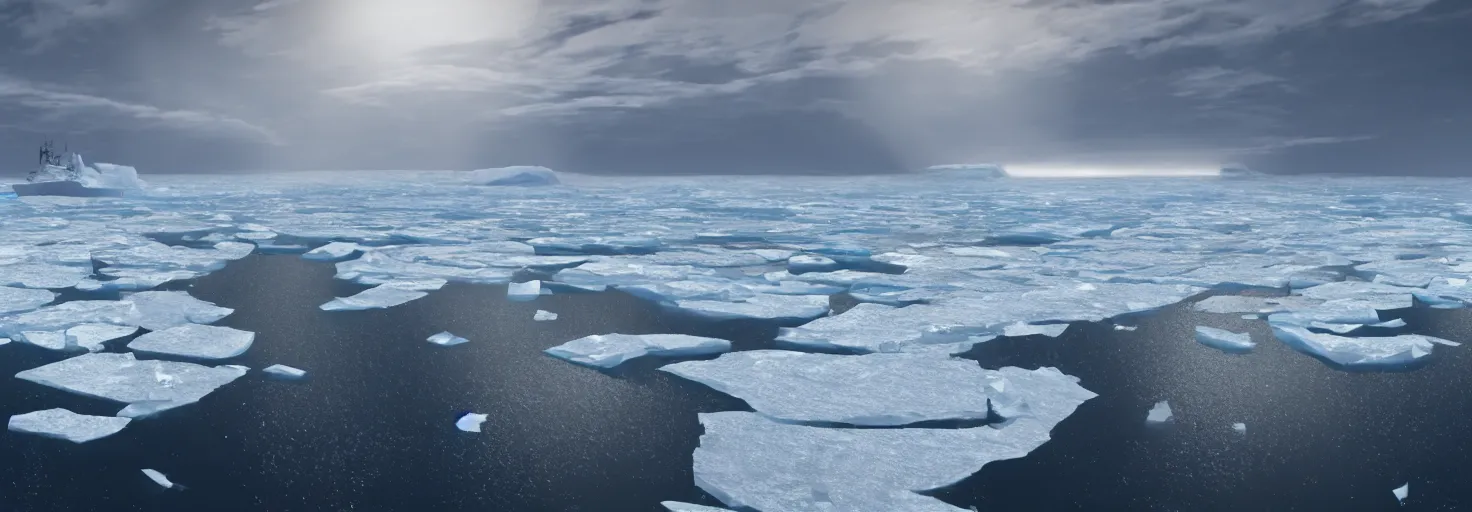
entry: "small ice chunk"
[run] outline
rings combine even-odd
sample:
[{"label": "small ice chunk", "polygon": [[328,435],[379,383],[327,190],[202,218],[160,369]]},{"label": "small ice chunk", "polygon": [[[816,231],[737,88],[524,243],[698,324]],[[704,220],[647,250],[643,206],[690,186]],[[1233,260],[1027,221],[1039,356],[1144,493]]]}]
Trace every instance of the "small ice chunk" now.
[{"label": "small ice chunk", "polygon": [[120,431],[133,420],[126,418],[81,415],[66,409],[54,408],[9,417],[8,430],[67,440],[76,443],[83,443],[112,435]]},{"label": "small ice chunk", "polygon": [[1251,351],[1256,345],[1251,340],[1249,333],[1235,333],[1221,329],[1203,326],[1196,326],[1195,331],[1195,340],[1203,345],[1227,352],[1233,352],[1237,353]]},{"label": "small ice chunk", "polygon": [[147,477],[158,485],[166,489],[171,489],[176,485],[168,479],[165,475],[158,471],[151,469],[142,469],[142,471]]},{"label": "small ice chunk", "polygon": [[7,337],[0,337],[0,346],[2,346],[11,343],[11,339]]},{"label": "small ice chunk", "polygon": [[431,278],[415,280],[391,281],[371,288],[349,297],[338,297],[318,307],[326,311],[350,311],[387,308],[397,306],[427,296],[427,292],[440,289],[448,282],[444,279]]},{"label": "small ice chunk", "polygon": [[264,369],[263,372],[269,375],[287,379],[298,379],[303,378],[306,374],[306,371],[289,366],[279,364],[275,364]]},{"label": "small ice chunk", "polygon": [[133,351],[200,359],[227,359],[244,354],[251,346],[255,337],[255,333],[227,327],[190,324],[144,334],[130,342],[127,347]]},{"label": "small ice chunk", "polygon": [[103,344],[109,341],[131,335],[138,331],[138,326],[123,326],[107,324],[83,324],[67,329],[65,333],[75,345],[86,349],[90,352],[97,352],[103,349]]},{"label": "small ice chunk", "polygon": [[1374,324],[1370,324],[1369,327],[1380,328],[1404,328],[1407,324],[1402,318],[1396,318],[1391,320]]},{"label": "small ice chunk", "polygon": [[481,432],[481,426],[487,419],[489,415],[483,414],[479,414],[471,412],[467,412],[457,419],[455,423],[456,428],[465,432]]},{"label": "small ice chunk", "polygon": [[733,512],[728,509],[680,502],[672,501],[664,501],[659,503],[670,512]]},{"label": "small ice chunk", "polygon": [[559,314],[543,310],[537,310],[534,315],[534,321],[555,321],[558,317]]},{"label": "small ice chunk", "polygon": [[1261,318],[1261,316],[1257,314],[1245,314],[1240,317],[1245,320],[1257,320]]},{"label": "small ice chunk", "polygon": [[1004,328],[1004,335],[1011,337],[1019,337],[1039,334],[1045,336],[1055,338],[1059,336],[1068,329],[1070,324],[1051,324],[1035,325],[1020,322],[1009,325]]},{"label": "small ice chunk", "polygon": [[627,334],[594,335],[578,339],[544,350],[549,355],[575,363],[601,368],[612,368],[632,359],[645,356],[678,356],[715,354],[730,351],[731,343],[727,340],[676,334],[625,335]]},{"label": "small ice chunk", "polygon": [[349,242],[332,242],[325,245],[304,253],[301,258],[316,261],[324,261],[333,262],[346,259],[363,249],[358,244]]},{"label": "small ice chunk", "polygon": [[1138,326],[1122,325],[1115,325],[1113,330],[1120,331],[1136,331],[1138,328]]},{"label": "small ice chunk", "polygon": [[43,289],[20,288],[5,286],[0,286],[0,315],[4,315],[29,311],[39,308],[53,301],[56,297],[56,293]]},{"label": "small ice chunk", "polygon": [[1166,401],[1161,401],[1156,403],[1148,413],[1145,421],[1149,424],[1158,424],[1166,422],[1173,418],[1173,414],[1170,407]]},{"label": "small ice chunk", "polygon": [[802,254],[793,256],[788,259],[787,266],[789,273],[794,274],[798,274],[812,272],[824,272],[836,270],[841,266],[834,260],[823,256]]},{"label": "small ice chunk", "polygon": [[1404,500],[1407,499],[1409,493],[1408,488],[1408,482],[1400,487],[1393,490],[1394,495],[1398,501],[1403,504]]},{"label": "small ice chunk", "polygon": [[1246,427],[1245,423],[1235,423],[1231,426],[1233,430],[1238,433],[1246,433]]},{"label": "small ice chunk", "polygon": [[468,342],[466,338],[459,337],[447,331],[430,336],[426,341],[441,346],[452,346]]},{"label": "small ice chunk", "polygon": [[536,299],[541,293],[541,281],[537,280],[534,280],[525,282],[508,284],[507,295],[508,300],[520,302],[530,301]]}]

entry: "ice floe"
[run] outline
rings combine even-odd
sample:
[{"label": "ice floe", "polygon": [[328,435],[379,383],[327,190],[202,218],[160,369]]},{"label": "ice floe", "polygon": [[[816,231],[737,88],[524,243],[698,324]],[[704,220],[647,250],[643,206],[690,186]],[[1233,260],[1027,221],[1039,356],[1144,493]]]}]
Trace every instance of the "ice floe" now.
[{"label": "ice floe", "polygon": [[132,420],[128,418],[91,416],[78,414],[66,409],[56,408],[11,416],[8,423],[8,429],[12,431],[33,434],[65,440],[75,443],[82,443],[110,436],[124,429]]},{"label": "ice floe", "polygon": [[296,379],[300,379],[306,376],[306,371],[289,366],[278,364],[274,364],[261,371],[266,374],[274,376],[279,378],[292,380]]},{"label": "ice floe", "polygon": [[0,315],[19,313],[33,310],[52,302],[57,295],[49,290],[41,289],[18,288],[7,286],[0,286]]},{"label": "ice floe", "polygon": [[426,339],[429,343],[441,346],[452,346],[468,342],[468,339],[457,336],[447,331],[432,335]]},{"label": "ice floe", "polygon": [[[69,392],[139,406],[133,410],[143,409],[153,413],[196,402],[216,389],[244,375],[245,370],[225,366],[211,367],[182,362],[136,360],[132,353],[89,353],[18,373],[16,378]],[[118,414],[125,417],[139,417],[135,415]]]},{"label": "ice floe", "polygon": [[615,334],[586,336],[545,350],[548,355],[583,365],[601,368],[613,368],[629,360],[646,356],[672,357],[717,354],[730,350],[731,342],[721,339],[675,334],[655,334],[633,335]]},{"label": "ice floe", "polygon": [[1272,324],[1273,331],[1277,338],[1295,349],[1318,357],[1340,367],[1362,369],[1390,369],[1408,366],[1432,354],[1434,343],[1455,346],[1460,344],[1424,335],[1403,335],[1388,337],[1346,337],[1333,334],[1312,332],[1302,327],[1284,324]]},{"label": "ice floe", "polygon": [[325,311],[349,311],[387,308],[397,306],[427,296],[428,292],[440,289],[447,283],[444,279],[428,278],[414,280],[392,281],[381,284],[348,297],[338,297],[318,307]]},{"label": "ice floe", "polygon": [[1409,496],[1408,483],[1407,483],[1393,490],[1393,494],[1398,501],[1398,502],[1403,504],[1408,497]]},{"label": "ice floe", "polygon": [[138,331],[138,327],[129,325],[93,324],[82,324],[70,328],[65,331],[66,336],[70,338],[72,343],[91,352],[97,352],[103,349],[103,344],[110,341],[132,335]]},{"label": "ice floe", "polygon": [[1168,402],[1164,401],[1159,401],[1147,412],[1146,422],[1150,424],[1157,424],[1164,423],[1171,420],[1174,416]]},{"label": "ice floe", "polygon": [[733,512],[728,509],[673,501],[665,501],[660,503],[668,512]]},{"label": "ice floe", "polygon": [[508,284],[507,295],[508,300],[521,302],[534,300],[542,294],[541,281],[537,280],[534,280],[525,282]]},{"label": "ice floe", "polygon": [[481,425],[487,420],[488,415],[484,414],[470,413],[468,412],[459,417],[455,423],[456,428],[465,432],[473,432],[477,433],[481,432]]},{"label": "ice floe", "polygon": [[150,469],[142,469],[141,471],[152,481],[156,484],[165,489],[170,489],[175,487],[176,485],[162,473],[156,470]]},{"label": "ice floe", "polygon": [[538,310],[534,313],[533,320],[539,322],[552,321],[557,320],[559,314],[543,310]]},{"label": "ice floe", "polygon": [[1250,333],[1236,333],[1221,329],[1203,326],[1196,326],[1195,331],[1195,340],[1201,344],[1227,352],[1234,352],[1238,353],[1250,351],[1257,345],[1251,341]]},{"label": "ice floe", "polygon": [[137,318],[130,323],[149,330],[156,331],[191,324],[209,324],[220,320],[233,313],[233,309],[220,307],[212,303],[194,298],[185,292],[175,291],[147,291],[132,294],[124,297],[124,302],[132,303],[136,310]]},{"label": "ice floe", "polygon": [[302,257],[309,260],[320,261],[337,261],[346,259],[362,250],[358,244],[350,242],[332,242],[311,250],[303,254]]},{"label": "ice floe", "polygon": [[1232,430],[1240,434],[1245,434],[1247,429],[1245,423],[1239,423],[1241,422],[1232,424]]},{"label": "ice floe", "polygon": [[127,347],[135,352],[175,356],[194,359],[226,359],[243,355],[251,346],[255,337],[255,333],[227,327],[192,324],[188,324],[143,334],[129,343]]}]

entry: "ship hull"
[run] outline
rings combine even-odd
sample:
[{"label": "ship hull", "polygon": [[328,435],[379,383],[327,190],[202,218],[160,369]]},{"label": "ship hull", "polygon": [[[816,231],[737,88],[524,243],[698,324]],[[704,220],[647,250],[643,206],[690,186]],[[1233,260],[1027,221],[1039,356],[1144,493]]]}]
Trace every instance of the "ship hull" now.
[{"label": "ship hull", "polygon": [[11,186],[16,196],[58,196],[81,197],[123,197],[126,193],[127,189],[111,188],[94,188],[86,187],[77,182],[71,181],[52,181],[48,182],[20,183]]}]

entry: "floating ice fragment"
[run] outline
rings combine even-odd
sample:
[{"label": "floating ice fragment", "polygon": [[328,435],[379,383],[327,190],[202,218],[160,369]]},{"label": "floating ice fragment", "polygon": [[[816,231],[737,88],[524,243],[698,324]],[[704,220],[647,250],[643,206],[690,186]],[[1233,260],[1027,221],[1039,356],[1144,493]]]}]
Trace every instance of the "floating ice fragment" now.
[{"label": "floating ice fragment", "polygon": [[147,291],[132,294],[124,297],[124,302],[131,302],[136,308],[138,316],[134,324],[151,331],[160,331],[173,327],[191,324],[209,324],[220,320],[233,313],[233,309],[220,307],[212,303],[195,298],[183,291]]},{"label": "floating ice fragment", "polygon": [[72,287],[93,273],[91,265],[82,266],[60,265],[41,263],[18,263],[6,265],[0,264],[0,286],[40,289],[55,289]]},{"label": "floating ice fragment", "polygon": [[509,166],[511,167],[490,168],[474,170],[468,173],[468,179],[472,184],[488,186],[541,186],[556,185],[560,183],[556,172],[545,167],[537,166]]},{"label": "floating ice fragment", "polygon": [[438,290],[447,283],[445,279],[424,279],[387,282],[349,297],[338,297],[318,307],[326,311],[350,311],[387,308],[397,306],[427,296],[429,291]]},{"label": "floating ice fragment", "polygon": [[11,343],[11,339],[7,337],[0,337],[0,346],[2,346]]},{"label": "floating ice fragment", "polygon": [[0,286],[0,315],[6,315],[34,310],[55,300],[56,294],[48,290],[42,289],[19,288],[6,286]]},{"label": "floating ice fragment", "polygon": [[99,353],[86,354],[18,373],[16,378],[78,394],[130,404],[145,402],[169,402],[170,408],[195,402],[216,389],[244,375],[245,371],[236,368],[203,366],[190,363],[166,361],[137,361],[132,353]]},{"label": "floating ice fragment", "polygon": [[131,335],[138,331],[138,326],[123,326],[107,324],[83,324],[69,328],[64,332],[74,344],[91,352],[101,351],[105,342]]},{"label": "floating ice fragment", "polygon": [[1114,330],[1121,331],[1136,331],[1138,328],[1138,326],[1124,325],[1114,325]]},{"label": "floating ice fragment", "polygon": [[661,370],[704,384],[716,390],[744,400],[759,413],[780,421],[798,423],[838,423],[862,426],[897,426],[931,420],[984,420],[988,415],[988,400],[985,392],[988,372],[973,361],[914,354],[833,355],[772,350],[758,350],[724,354],[715,360],[682,362],[664,366]]},{"label": "floating ice fragment", "polygon": [[356,253],[362,250],[358,244],[349,242],[332,242],[309,251],[303,254],[302,258],[315,261],[326,261],[333,262],[346,259],[351,257]]},{"label": "floating ice fragment", "polygon": [[66,335],[64,331],[23,331],[14,340],[49,350],[59,351],[68,349],[72,344]]},{"label": "floating ice fragment", "polygon": [[660,504],[670,512],[733,512],[728,509],[673,501],[664,501]]},{"label": "floating ice fragment", "polygon": [[756,294],[738,301],[682,300],[674,302],[676,308],[684,312],[712,320],[751,319],[763,320],[789,324],[802,323],[824,316],[829,310],[829,298],[825,296]]},{"label": "floating ice fragment", "polygon": [[483,414],[479,414],[468,412],[457,419],[455,423],[456,428],[465,432],[481,432],[481,426],[487,419],[489,415]]},{"label": "floating ice fragment", "polygon": [[507,296],[508,300],[522,302],[534,300],[541,294],[541,281],[536,280],[526,282],[509,284],[507,290]]},{"label": "floating ice fragment", "polygon": [[1245,423],[1235,423],[1231,426],[1233,430],[1238,433],[1246,433],[1246,427]]},{"label": "floating ice fragment", "polygon": [[612,368],[632,359],[645,356],[681,356],[715,354],[730,350],[731,344],[728,340],[676,334],[625,335],[627,334],[595,335],[577,339],[545,350],[548,355],[576,363],[599,368]]},{"label": "floating ice fragment", "polygon": [[445,331],[431,336],[425,340],[431,343],[442,346],[452,346],[468,342],[468,340]]},{"label": "floating ice fragment", "polygon": [[83,443],[112,435],[120,431],[130,423],[132,419],[124,418],[81,415],[66,409],[56,408],[11,416],[8,423],[8,429],[12,431],[35,434],[70,441],[74,443]]},{"label": "floating ice fragment", "polygon": [[787,264],[788,271],[793,274],[800,274],[810,272],[824,272],[836,270],[841,266],[834,260],[823,256],[815,255],[796,255],[789,258]]},{"label": "floating ice fragment", "polygon": [[1408,490],[1408,482],[1400,487],[1393,490],[1393,493],[1397,500],[1402,504],[1404,503],[1404,500],[1408,498],[1409,491]]},{"label": "floating ice fragment", "polygon": [[547,321],[555,321],[558,317],[559,314],[543,310],[537,310],[534,315],[533,319],[538,322]]},{"label": "floating ice fragment", "polygon": [[198,359],[226,359],[244,354],[251,347],[256,333],[226,327],[190,324],[148,333],[140,336],[128,344],[128,348],[137,352],[170,355]]},{"label": "floating ice fragment", "polygon": [[264,369],[263,373],[286,379],[299,379],[305,377],[306,371],[289,366],[279,364],[275,364]]},{"label": "floating ice fragment", "polygon": [[1380,369],[1403,367],[1413,363],[1432,353],[1433,344],[1447,341],[1423,335],[1404,335],[1389,337],[1371,337],[1353,338],[1324,333],[1316,333],[1299,326],[1272,324],[1272,328],[1277,338],[1295,349],[1323,359],[1333,364],[1347,368]]},{"label": "floating ice fragment", "polygon": [[1396,318],[1391,320],[1379,323],[1369,325],[1369,327],[1380,328],[1401,328],[1406,326],[1407,324],[1402,318]]},{"label": "floating ice fragment", "polygon": [[1068,329],[1069,324],[1050,324],[1036,325],[1019,322],[1009,325],[1004,328],[1004,335],[1011,337],[1019,337],[1033,335],[1041,335],[1054,338],[1059,336]]},{"label": "floating ice fragment", "polygon": [[1251,351],[1256,345],[1251,340],[1250,333],[1235,333],[1221,329],[1203,326],[1196,326],[1195,331],[1195,340],[1204,345],[1226,352],[1234,352],[1238,353]]},{"label": "floating ice fragment", "polygon": [[1173,414],[1170,407],[1166,401],[1161,401],[1156,403],[1148,413],[1145,421],[1149,424],[1158,424],[1166,422],[1173,418]]},{"label": "floating ice fragment", "polygon": [[151,469],[142,469],[141,471],[151,480],[158,485],[166,489],[171,489],[176,485],[168,479],[165,475],[158,471]]}]

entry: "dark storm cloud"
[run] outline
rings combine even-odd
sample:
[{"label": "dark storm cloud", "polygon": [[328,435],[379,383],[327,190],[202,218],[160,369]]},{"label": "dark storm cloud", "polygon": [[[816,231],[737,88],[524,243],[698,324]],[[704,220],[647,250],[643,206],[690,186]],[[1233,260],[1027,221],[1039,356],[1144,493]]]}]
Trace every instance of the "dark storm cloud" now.
[{"label": "dark storm cloud", "polygon": [[696,0],[266,0],[0,0],[0,151],[10,172],[24,170],[36,139],[58,137],[100,158],[135,164],[147,172],[282,169],[462,168],[527,163],[595,173],[869,173],[967,161],[1101,165],[1211,166],[1240,161],[1273,172],[1353,172],[1472,175],[1472,151],[1456,134],[1472,131],[1472,40],[1465,4],[1431,0],[1180,0],[999,2],[976,0],[758,0],[727,2]]}]

